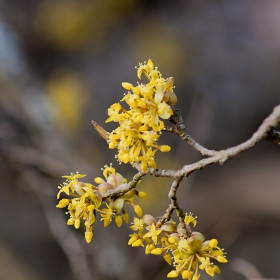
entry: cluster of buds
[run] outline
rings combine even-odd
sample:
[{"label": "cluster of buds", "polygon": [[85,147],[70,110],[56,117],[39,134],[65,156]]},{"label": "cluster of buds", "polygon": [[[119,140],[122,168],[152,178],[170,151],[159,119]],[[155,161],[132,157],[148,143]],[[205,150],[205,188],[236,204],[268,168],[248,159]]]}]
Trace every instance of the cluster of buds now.
[{"label": "cluster of buds", "polygon": [[[93,236],[92,227],[96,220],[96,214],[100,212],[101,219],[104,223],[104,227],[107,227],[111,222],[114,219],[118,227],[121,227],[123,219],[128,224],[129,217],[124,208],[125,203],[133,206],[135,212],[138,216],[142,216],[142,210],[140,206],[133,203],[133,199],[135,195],[142,198],[147,197],[146,193],[138,191],[134,188],[123,195],[115,199],[107,198],[103,198],[103,195],[123,184],[126,183],[126,179],[120,174],[118,172],[117,174],[114,167],[105,165],[103,171],[103,173],[105,180],[99,177],[94,180],[97,185],[96,187],[92,184],[79,181],[79,179],[85,177],[85,174],[73,173],[68,176],[62,176],[67,179],[60,187],[59,185],[60,190],[57,195],[58,200],[62,192],[73,198],[65,198],[61,199],[56,207],[61,208],[68,207],[68,213],[71,215],[67,222],[68,225],[73,225],[77,230],[80,226],[81,220],[85,220],[84,224],[86,228],[85,235],[85,239],[89,244],[91,241]],[[105,204],[106,208],[99,209]]]},{"label": "cluster of buds", "polygon": [[135,232],[129,236],[131,237],[128,244],[134,247],[144,246],[146,254],[161,255],[170,266],[172,263],[175,269],[169,272],[167,276],[169,278],[177,278],[181,273],[182,279],[195,280],[199,280],[200,276],[199,269],[204,270],[211,276],[221,273],[219,267],[210,261],[212,258],[221,263],[228,262],[222,249],[218,247],[218,242],[216,239],[206,240],[202,234],[198,232],[191,232],[189,225],[191,222],[195,227],[196,223],[196,217],[195,219],[191,213],[185,216],[183,227],[187,227],[190,234],[187,238],[183,233],[185,231],[180,223],[176,226],[175,222],[171,220],[159,226],[155,218],[150,215],[145,215],[141,218],[134,218],[131,227]]},{"label": "cluster of buds", "polygon": [[140,163],[141,168],[145,173],[148,167],[156,168],[156,164],[154,158],[156,151],[168,152],[171,148],[167,145],[158,145],[157,142],[160,136],[161,131],[165,129],[164,122],[160,119],[169,119],[174,113],[169,105],[174,105],[177,101],[176,95],[173,91],[173,78],[164,79],[161,74],[154,65],[150,59],[147,63],[140,64],[137,72],[139,80],[144,73],[148,80],[148,84],[139,84],[136,86],[126,82],[121,84],[128,92],[121,101],[125,101],[129,108],[127,111],[120,103],[116,103],[110,106],[108,113],[109,117],[106,122],[114,121],[119,123],[118,127],[106,136],[110,149],[118,148],[118,153],[117,158],[119,162],[130,163]]}]

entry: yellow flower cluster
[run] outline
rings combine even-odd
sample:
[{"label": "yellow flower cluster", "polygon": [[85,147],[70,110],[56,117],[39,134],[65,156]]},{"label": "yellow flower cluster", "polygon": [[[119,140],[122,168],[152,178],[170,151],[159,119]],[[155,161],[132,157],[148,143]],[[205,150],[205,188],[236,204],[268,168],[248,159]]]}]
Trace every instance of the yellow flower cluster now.
[{"label": "yellow flower cluster", "polygon": [[[156,219],[150,215],[144,215],[141,219],[135,217],[131,227],[135,232],[129,236],[131,237],[128,243],[134,247],[145,246],[145,253],[150,254],[159,255],[163,254],[163,257],[170,266],[173,263],[175,270],[170,271],[167,276],[169,278],[177,278],[180,273],[183,279],[194,280],[199,280],[200,277],[199,270],[205,270],[208,275],[213,276],[220,273],[220,268],[209,260],[214,259],[221,263],[226,263],[227,261],[225,254],[218,246],[218,241],[215,239],[205,241],[204,236],[198,232],[192,232],[189,238],[185,238],[182,233],[182,227],[171,220],[165,223],[159,228],[156,227]],[[196,221],[191,213],[185,216],[185,225],[189,228],[188,224],[192,222],[195,227]]]},{"label": "yellow flower cluster", "polygon": [[174,105],[177,101],[176,95],[173,91],[173,78],[164,79],[161,74],[154,65],[150,59],[147,63],[140,64],[137,73],[139,80],[144,73],[148,80],[148,84],[139,84],[136,86],[126,82],[121,84],[128,92],[121,101],[125,101],[129,108],[127,111],[120,103],[116,103],[110,106],[108,113],[109,117],[105,122],[118,122],[119,126],[109,134],[108,139],[110,149],[118,148],[118,155],[116,156],[120,162],[129,163],[140,163],[141,169],[145,172],[149,166],[156,168],[154,157],[157,150],[164,152],[168,152],[171,148],[167,145],[158,146],[157,142],[161,133],[165,128],[163,121],[160,119],[169,119],[173,113],[171,107],[167,104]]},{"label": "yellow flower cluster", "polygon": [[[56,207],[61,208],[68,207],[68,213],[71,215],[67,222],[68,225],[73,225],[77,230],[80,226],[81,220],[85,220],[84,224],[86,228],[85,235],[85,239],[89,244],[93,238],[92,226],[96,220],[96,213],[100,212],[101,219],[104,223],[104,227],[107,227],[111,222],[113,218],[119,228],[122,224],[122,219],[128,224],[129,217],[124,208],[124,203],[132,205],[136,214],[142,217],[142,210],[140,206],[133,203],[133,199],[135,195],[143,198],[147,196],[147,194],[143,192],[139,192],[134,188],[122,196],[114,200],[109,198],[107,200],[102,199],[102,195],[108,192],[109,190],[114,189],[126,182],[126,180],[121,174],[117,173],[113,167],[105,165],[103,171],[103,173],[105,180],[99,177],[94,180],[97,185],[97,187],[89,183],[80,182],[79,179],[85,177],[85,174],[71,173],[70,176],[62,176],[67,180],[59,187],[60,189],[57,195],[58,200],[62,192],[73,198],[65,198],[61,199]],[[106,208],[98,209],[105,204]]]}]

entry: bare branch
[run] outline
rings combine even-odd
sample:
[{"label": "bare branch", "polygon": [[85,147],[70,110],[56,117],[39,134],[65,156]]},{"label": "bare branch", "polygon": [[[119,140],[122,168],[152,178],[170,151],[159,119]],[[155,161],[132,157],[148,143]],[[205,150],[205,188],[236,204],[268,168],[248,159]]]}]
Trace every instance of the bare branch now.
[{"label": "bare branch", "polygon": [[168,196],[171,201],[171,203],[168,207],[165,214],[161,217],[157,224],[157,227],[159,227],[164,223],[170,220],[173,212],[175,210],[180,222],[179,224],[182,232],[182,235],[186,238],[190,236],[192,231],[188,228],[187,228],[184,222],[185,215],[183,211],[179,206],[177,199],[176,193],[181,181],[182,181],[182,177],[178,178],[179,179],[174,180],[171,186]]},{"label": "bare branch", "polygon": [[149,168],[148,173],[155,176],[160,177],[179,178],[182,176],[189,176],[193,172],[197,170],[201,169],[211,164],[217,163],[224,164],[227,160],[232,158],[249,149],[254,147],[260,140],[269,138],[268,139],[279,143],[279,133],[274,130],[280,122],[280,104],[274,108],[272,113],[266,118],[256,132],[252,136],[252,137],[243,143],[236,146],[223,150],[217,152],[215,151],[214,155],[205,159],[203,159],[193,164],[186,165],[180,170],[164,170],[156,169]]},{"label": "bare branch", "polygon": [[209,156],[213,156],[217,154],[218,152],[213,150],[209,150],[198,143],[188,134],[187,134],[184,122],[183,121],[180,109],[177,109],[173,108],[173,115],[170,119],[171,123],[175,124],[175,128],[168,128],[164,131],[175,133],[179,135],[183,141],[185,141],[203,155]]}]

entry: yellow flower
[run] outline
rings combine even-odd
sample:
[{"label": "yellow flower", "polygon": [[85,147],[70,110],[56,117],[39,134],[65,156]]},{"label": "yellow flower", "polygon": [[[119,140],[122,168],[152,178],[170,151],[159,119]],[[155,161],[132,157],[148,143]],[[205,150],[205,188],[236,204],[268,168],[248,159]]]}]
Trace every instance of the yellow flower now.
[{"label": "yellow flower", "polygon": [[113,210],[111,209],[107,203],[105,203],[107,207],[108,208],[101,209],[101,213],[100,214],[102,218],[101,217],[101,221],[104,221],[104,227],[106,227],[111,223],[113,215],[114,217],[115,215],[115,214]]},{"label": "yellow flower", "polygon": [[163,231],[159,229],[156,229],[154,222],[151,226],[151,227],[148,233],[146,233],[143,237],[144,239],[148,237],[151,237],[153,242],[154,242],[155,246],[157,243],[157,241],[158,235]]},{"label": "yellow flower", "polygon": [[198,217],[193,217],[193,215],[190,211],[189,215],[186,215],[184,220],[185,224],[190,225],[188,224],[193,223],[194,228],[195,227],[197,223],[196,218]]},{"label": "yellow flower", "polygon": [[[221,263],[227,262],[224,251],[218,247],[218,241],[215,239],[205,241],[203,235],[198,232],[192,232],[190,236],[186,238],[178,232],[178,227],[174,221],[170,220],[166,222],[158,229],[156,228],[155,223],[144,223],[154,217],[150,215],[144,215],[142,219],[134,218],[134,224],[131,228],[139,233],[134,233],[131,237],[129,244],[133,246],[143,246],[143,243],[147,243],[145,251],[146,254],[150,254],[159,255],[163,254],[163,258],[171,265],[173,259],[173,264],[175,269],[168,273],[167,278],[176,278],[181,274],[183,279],[194,280],[194,279],[199,280],[200,276],[198,270],[204,270],[208,275],[213,276],[220,273],[219,267],[211,262],[211,258]],[[196,220],[191,213],[185,217],[186,223],[191,223],[196,224]]]},{"label": "yellow flower", "polygon": [[134,219],[132,223],[132,226],[129,227],[131,228],[135,231],[140,231],[144,229],[144,223],[143,219],[139,219],[135,217],[134,218]]},{"label": "yellow flower", "polygon": [[70,190],[73,192],[78,192],[79,190],[73,186],[77,185],[79,177],[80,178],[82,178],[86,176],[86,174],[79,174],[77,171],[74,175],[74,173],[71,173],[69,176],[67,175],[61,177],[68,179],[62,185],[58,187],[60,190],[57,195],[57,198],[59,198],[61,193],[63,192],[67,194],[68,195],[70,194]]},{"label": "yellow flower", "polygon": [[110,149],[118,148],[118,153],[117,157],[120,162],[129,163],[139,163],[145,173],[149,167],[156,168],[154,157],[157,150],[164,152],[170,151],[170,147],[166,145],[158,146],[157,142],[160,136],[161,131],[166,127],[161,119],[167,119],[171,117],[173,113],[171,108],[166,102],[170,99],[169,96],[172,96],[173,78],[164,79],[159,71],[154,66],[150,59],[147,63],[139,64],[137,74],[140,79],[143,72],[150,81],[146,84],[138,84],[135,88],[132,84],[124,82],[122,86],[129,91],[121,101],[127,103],[129,110],[124,109],[120,103],[113,104],[108,110],[109,117],[105,122],[118,122],[119,126],[110,133],[107,139],[109,144]]}]

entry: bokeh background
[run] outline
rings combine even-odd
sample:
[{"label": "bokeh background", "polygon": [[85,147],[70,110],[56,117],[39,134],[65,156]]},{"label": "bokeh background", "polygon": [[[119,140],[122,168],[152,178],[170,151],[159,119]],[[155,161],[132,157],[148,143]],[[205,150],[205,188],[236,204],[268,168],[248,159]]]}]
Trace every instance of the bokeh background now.
[{"label": "bokeh background", "polygon": [[[114,153],[98,135],[91,124],[92,119],[103,125],[107,117],[107,108],[122,97],[124,90],[121,86],[122,81],[137,83],[135,66],[150,58],[166,78],[173,75],[175,82],[175,90],[189,134],[200,143],[211,149],[224,149],[238,144],[249,138],[265,118],[280,101],[280,0],[215,0],[209,1],[195,0],[153,1],[143,0],[1,0],[0,5],[0,207],[1,213],[0,236],[0,279],[19,280],[55,279],[66,280],[87,280],[91,279],[110,280],[152,280],[166,279],[166,275],[171,269],[162,258],[144,254],[144,249],[127,247],[129,226],[118,229],[113,222],[106,230],[98,221],[94,226],[94,237],[91,244],[85,244],[83,231],[66,226],[67,217],[63,210],[55,208],[57,187],[62,181],[61,176],[76,171],[87,174],[88,182],[101,175],[100,167],[111,162],[117,167]],[[207,239],[216,237],[228,253],[229,263],[221,265],[222,275],[216,275],[214,279],[280,279],[280,150],[277,144],[262,141],[258,146],[222,166],[214,165],[193,174],[183,181],[178,193],[179,201],[185,212],[191,211],[199,217],[196,230],[203,233]],[[167,196],[171,179],[145,177],[138,189],[148,192],[149,198],[137,202],[141,204],[144,212],[159,216],[164,213],[168,203]],[[201,159],[201,155],[172,135],[163,135],[163,143],[172,145],[172,152],[158,156],[159,167],[174,169]],[[118,171],[129,179],[136,173],[130,166],[120,165]],[[202,271],[201,280],[211,279]],[[113,124],[106,124],[106,130],[113,129]]]}]

